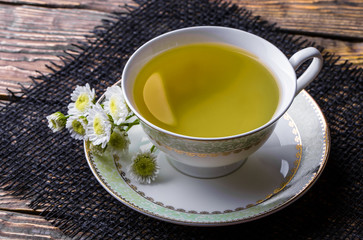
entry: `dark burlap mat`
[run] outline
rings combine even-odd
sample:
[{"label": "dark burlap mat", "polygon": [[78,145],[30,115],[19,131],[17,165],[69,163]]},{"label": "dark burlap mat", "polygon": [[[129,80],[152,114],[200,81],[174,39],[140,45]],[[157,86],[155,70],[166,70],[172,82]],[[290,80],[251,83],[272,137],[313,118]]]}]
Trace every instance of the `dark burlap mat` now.
[{"label": "dark burlap mat", "polygon": [[96,88],[98,96],[108,87],[120,78],[124,65],[128,58],[138,47],[151,38],[171,30],[189,26],[202,25],[215,25],[226,26],[245,30],[261,36],[276,45],[288,56],[300,49],[314,44],[281,32],[272,25],[252,16],[250,12],[227,3],[192,0],[188,1],[157,1],[139,2],[140,6],[125,13],[114,14],[114,22],[106,21],[103,26],[95,29],[96,40],[80,46],[79,52],[62,58],[65,63],[64,67],[50,75],[37,77],[33,88],[24,90],[24,98],[15,100],[1,108],[0,118],[1,134],[0,169],[1,185],[15,194],[32,200],[31,208],[45,208],[44,216],[70,236],[100,239],[225,239],[234,236],[250,239],[359,239],[362,235],[362,135],[361,126],[362,108],[362,69],[356,69],[348,63],[341,65],[334,64],[338,58],[326,53],[323,70],[315,81],[308,88],[309,92],[317,101],[327,118],[331,132],[331,151],[327,167],[318,181],[303,197],[290,206],[270,216],[252,222],[225,227],[203,228],[174,225],[145,216],[130,209],[116,200],[103,189],[92,174],[84,156],[82,143],[72,139],[66,131],[55,135],[48,129],[45,117],[56,110],[66,112],[72,90],[78,85],[90,83],[91,87]]}]

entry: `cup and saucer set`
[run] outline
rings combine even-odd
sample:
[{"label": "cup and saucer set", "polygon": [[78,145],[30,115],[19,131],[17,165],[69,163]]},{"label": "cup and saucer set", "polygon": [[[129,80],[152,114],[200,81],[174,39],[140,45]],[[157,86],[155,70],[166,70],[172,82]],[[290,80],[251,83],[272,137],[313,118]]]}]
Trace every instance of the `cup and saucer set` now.
[{"label": "cup and saucer set", "polygon": [[[240,30],[222,27],[203,26],[181,29],[164,34],[151,40],[142,46],[132,55],[124,68],[122,78],[117,84],[122,87],[125,100],[130,108],[140,120],[140,125],[134,126],[128,132],[130,143],[128,154],[115,157],[107,154],[100,156],[92,154],[86,141],[84,145],[86,159],[94,175],[101,185],[114,197],[127,206],[141,213],[157,219],[178,224],[196,226],[220,226],[248,222],[269,215],[291,204],[305,193],[317,181],[327,162],[330,145],[329,132],[325,118],[317,103],[304,89],[318,74],[322,65],[321,54],[314,48],[306,48],[297,52],[289,59],[276,47],[262,38]],[[212,138],[189,137],[171,132],[153,124],[141,114],[134,100],[133,85],[137,74],[145,63],[160,53],[174,47],[203,42],[226,44],[243,49],[258,57],[274,74],[280,90],[279,101],[277,109],[269,122],[262,126],[244,134],[226,137]],[[150,149],[153,145],[157,147],[156,155],[160,173],[152,184],[142,184],[131,177],[127,169],[133,155],[142,150]],[[304,62],[312,59],[310,65],[297,80],[295,70]],[[104,101],[102,96],[98,102]]]}]

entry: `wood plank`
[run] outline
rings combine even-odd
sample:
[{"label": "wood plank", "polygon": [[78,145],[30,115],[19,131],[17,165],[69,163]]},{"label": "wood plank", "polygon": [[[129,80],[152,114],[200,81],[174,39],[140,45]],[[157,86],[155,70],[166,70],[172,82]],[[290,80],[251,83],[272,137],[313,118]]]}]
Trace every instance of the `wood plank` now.
[{"label": "wood plank", "polygon": [[109,13],[113,12],[118,9],[121,10],[119,6],[124,6],[126,4],[132,6],[138,5],[132,0],[105,0],[101,1],[97,0],[0,0],[0,3],[10,3],[16,5],[26,5],[39,6],[57,8],[68,8],[89,9],[96,10],[104,12],[109,12]]},{"label": "wood plank", "polygon": [[297,33],[303,33],[307,34],[331,36],[339,38],[357,38],[363,40],[363,0],[347,0],[343,1],[329,0],[286,0],[282,1],[272,0],[232,0],[231,2],[235,3],[240,6],[246,7],[248,10],[252,10],[254,15],[260,15],[264,19],[272,22],[276,22],[278,26],[287,31]]},{"label": "wood plank", "polygon": [[[69,44],[84,40],[84,35],[88,33],[96,25],[100,24],[101,19],[107,18],[107,13],[90,10],[76,9],[51,9],[39,7],[19,6],[0,5],[0,95],[7,96],[7,88],[15,92],[19,91],[20,87],[19,83],[26,87],[30,86],[31,82],[28,76],[37,76],[36,70],[46,74],[51,72],[45,65],[52,61],[58,64],[62,63],[56,55],[62,55],[64,50],[72,48]],[[359,66],[363,66],[362,53],[362,42],[335,41],[327,39],[314,37],[314,39],[328,50],[342,56],[341,63],[346,60],[350,60]]]},{"label": "wood plank", "polygon": [[3,239],[67,239],[67,237],[57,228],[53,226],[47,221],[42,217],[38,215],[43,211],[41,210],[33,210],[28,207],[30,200],[20,200],[19,198],[12,196],[7,192],[0,190],[0,238]]},{"label": "wood plank", "polygon": [[0,4],[0,95],[7,95],[7,88],[15,92],[20,89],[19,83],[28,88],[31,82],[28,76],[37,76],[36,70],[46,74],[51,72],[45,65],[52,61],[58,64],[63,64],[56,55],[64,55],[64,50],[75,48],[69,45],[78,41],[85,41],[85,37],[96,25],[100,25],[102,19],[108,19],[108,13],[91,10],[75,9],[51,9],[39,7],[27,6],[13,6]]},{"label": "wood plank", "polygon": [[[363,0],[347,0],[343,1],[329,0],[286,0],[282,1],[274,0],[231,0],[231,2],[253,11],[254,15],[260,15],[267,20],[278,23],[281,28],[292,31],[301,31],[309,33],[322,34],[346,37],[352,37],[363,38]],[[107,0],[103,1],[91,0],[76,0],[74,1],[66,0],[2,0],[3,3],[22,4],[26,4],[38,6],[67,7],[72,8],[91,9],[108,12],[114,11],[121,5],[125,3],[129,5],[137,5],[131,0]]]},{"label": "wood plank", "polygon": [[0,210],[7,210],[11,209],[16,211],[34,213],[32,214],[37,214],[41,212],[39,209],[39,211],[35,211],[29,208],[28,205],[30,204],[30,200],[21,200],[18,198],[11,195],[10,192],[6,192],[0,189]]},{"label": "wood plank", "polygon": [[[107,13],[98,11],[82,9],[86,8],[103,9],[96,4],[112,6],[114,10],[120,2],[108,0],[105,5],[93,0],[66,1],[60,0],[38,1],[34,0],[22,1],[6,1],[17,4],[28,3],[41,5],[52,4],[56,6],[70,6],[77,5],[80,9],[54,8],[10,5],[0,4],[0,93],[1,99],[6,98],[7,88],[16,92],[20,90],[20,84],[29,87],[31,82],[28,76],[37,76],[36,70],[46,74],[51,72],[45,65],[52,61],[60,65],[62,63],[56,55],[63,55],[63,50],[72,48],[70,44],[85,39],[84,36],[97,25],[99,25],[101,20],[107,18]],[[232,0],[240,5],[253,10],[254,14],[261,15],[273,22],[280,21],[278,24],[288,29],[286,23],[295,22],[299,24],[306,20],[305,16],[310,9],[320,15],[323,7],[311,7],[316,5],[320,6],[324,4],[334,8],[334,3],[330,1],[319,1],[315,4],[311,1],[286,1],[282,2],[272,1],[246,1]],[[328,50],[342,56],[341,62],[350,60],[359,66],[363,66],[362,53],[362,42],[337,41],[317,37],[313,38]],[[333,16],[339,20],[332,22],[333,27],[339,24],[346,24],[342,19],[348,17],[346,11],[331,11]],[[348,7],[352,5],[362,5],[353,1],[347,1],[341,5]],[[315,28],[324,28],[325,20],[320,24],[314,24]],[[299,12],[298,18],[292,13]],[[356,18],[361,21],[363,14]],[[357,12],[354,7],[351,15]],[[360,27],[361,37],[363,30]],[[359,28],[360,24],[354,27]],[[291,27],[295,29],[296,25]]]},{"label": "wood plank", "polygon": [[[314,37],[305,36],[301,35],[306,40],[314,42],[318,45],[322,46],[325,48],[323,53],[328,52],[332,54],[334,54],[341,57],[337,62],[337,64],[342,64],[346,61],[348,61],[353,64],[358,67],[363,67],[363,41],[361,42],[354,42],[342,41],[334,40],[326,38]],[[297,37],[299,36],[298,34]]]},{"label": "wood plank", "polygon": [[53,226],[47,221],[43,218],[39,216],[32,215],[15,212],[9,211],[0,211],[0,239],[37,239],[41,240],[46,239],[70,239],[63,234],[59,229]]}]

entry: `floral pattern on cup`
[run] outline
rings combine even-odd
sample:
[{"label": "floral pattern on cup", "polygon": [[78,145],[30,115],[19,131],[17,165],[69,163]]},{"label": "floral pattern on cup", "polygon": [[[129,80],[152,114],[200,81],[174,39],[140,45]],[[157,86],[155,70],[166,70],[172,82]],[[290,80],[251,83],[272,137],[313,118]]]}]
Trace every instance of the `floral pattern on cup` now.
[{"label": "floral pattern on cup", "polygon": [[260,131],[247,135],[243,137],[233,138],[213,141],[212,143],[203,141],[189,139],[185,139],[156,130],[149,126],[145,124],[141,121],[141,125],[146,133],[150,138],[153,143],[159,148],[164,149],[167,151],[173,151],[178,154],[182,156],[183,155],[203,157],[209,157],[224,156],[228,155],[232,153],[240,153],[244,151],[249,151],[249,153],[260,146],[266,141],[273,131],[275,124],[272,125]]}]

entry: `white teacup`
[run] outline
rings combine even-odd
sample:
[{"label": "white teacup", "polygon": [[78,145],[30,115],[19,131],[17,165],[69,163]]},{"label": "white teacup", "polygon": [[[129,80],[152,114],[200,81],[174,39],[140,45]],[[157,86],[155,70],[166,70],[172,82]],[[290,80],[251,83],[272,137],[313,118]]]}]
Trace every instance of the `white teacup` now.
[{"label": "white teacup", "polygon": [[[124,69],[122,77],[122,87],[127,104],[140,120],[144,130],[154,145],[169,156],[170,163],[180,171],[191,176],[203,178],[210,178],[222,176],[231,173],[243,164],[247,157],[256,151],[266,141],[273,131],[278,120],[287,110],[297,94],[317,76],[322,66],[322,58],[320,53],[317,49],[310,47],[300,50],[289,59],[276,47],[267,41],[253,34],[232,28],[209,26],[202,26],[180,29],[164,34],[153,39],[141,46],[129,59]],[[256,56],[274,75],[280,90],[279,103],[277,109],[269,122],[251,131],[233,136],[213,138],[206,138],[187,136],[174,133],[161,128],[153,124],[143,117],[140,113],[134,101],[133,90],[135,78],[143,66],[158,54],[175,47],[195,43],[217,43],[228,44],[242,49]],[[295,71],[301,64],[310,59],[314,59],[305,72],[297,80]]]}]

